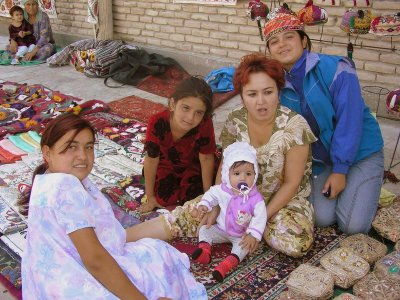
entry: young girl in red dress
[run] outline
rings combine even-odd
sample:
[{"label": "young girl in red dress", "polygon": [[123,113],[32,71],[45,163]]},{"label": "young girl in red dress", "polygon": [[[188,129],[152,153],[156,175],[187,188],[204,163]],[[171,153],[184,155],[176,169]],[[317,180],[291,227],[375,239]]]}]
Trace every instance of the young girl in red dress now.
[{"label": "young girl in red dress", "polygon": [[194,77],[189,77],[179,84],[169,101],[169,109],[155,115],[149,120],[145,145],[146,154],[144,164],[145,189],[147,200],[138,210],[142,212],[147,212],[153,209],[182,204],[202,194],[210,188],[213,183],[214,173],[214,155],[216,148],[214,130],[211,117],[212,111],[212,91],[204,80]]}]

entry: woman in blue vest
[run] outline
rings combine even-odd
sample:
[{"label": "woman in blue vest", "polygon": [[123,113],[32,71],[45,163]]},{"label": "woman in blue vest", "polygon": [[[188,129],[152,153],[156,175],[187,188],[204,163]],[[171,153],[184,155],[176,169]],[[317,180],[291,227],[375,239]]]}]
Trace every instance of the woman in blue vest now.
[{"label": "woman in blue vest", "polygon": [[281,62],[285,69],[286,83],[280,94],[281,104],[301,114],[308,122],[318,141],[312,144],[313,165],[311,201],[315,207],[316,226],[328,226],[336,223],[343,232],[351,234],[369,231],[377,209],[384,172],[383,141],[379,125],[364,102],[354,64],[348,58],[310,52],[311,42],[304,30],[304,26],[296,16],[285,14],[277,14],[277,16],[266,23],[265,30],[267,45],[271,57]]}]

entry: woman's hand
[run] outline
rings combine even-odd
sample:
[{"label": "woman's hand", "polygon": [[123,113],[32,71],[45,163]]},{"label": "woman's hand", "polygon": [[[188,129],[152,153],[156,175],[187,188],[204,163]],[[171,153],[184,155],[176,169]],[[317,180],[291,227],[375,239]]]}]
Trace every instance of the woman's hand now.
[{"label": "woman's hand", "polygon": [[331,173],[325,183],[323,188],[322,193],[327,193],[330,187],[330,195],[327,197],[330,199],[336,199],[340,192],[344,190],[346,185],[346,176],[345,174],[335,173]]},{"label": "woman's hand", "polygon": [[16,41],[11,39],[10,42],[10,48],[9,48],[11,53],[15,53],[17,52],[17,48],[18,46],[16,42]]},{"label": "woman's hand", "polygon": [[242,248],[243,249],[247,249],[251,255],[258,247],[259,241],[254,237],[250,234],[246,234],[242,239],[242,240],[239,244]]},{"label": "woman's hand", "polygon": [[163,206],[158,203],[155,196],[146,196],[147,200],[145,203],[144,203],[137,209],[140,213],[144,213],[149,212],[155,209],[156,208],[164,208]]},{"label": "woman's hand", "polygon": [[31,61],[34,57],[38,51],[40,49],[36,47],[35,47],[32,51],[25,54],[24,59],[27,61]]},{"label": "woman's hand", "polygon": [[211,225],[215,224],[220,211],[220,207],[218,206],[214,206],[210,212],[206,213],[200,222],[197,228],[196,235],[197,236],[198,236],[201,226],[206,225],[206,227],[207,229],[211,227]]}]

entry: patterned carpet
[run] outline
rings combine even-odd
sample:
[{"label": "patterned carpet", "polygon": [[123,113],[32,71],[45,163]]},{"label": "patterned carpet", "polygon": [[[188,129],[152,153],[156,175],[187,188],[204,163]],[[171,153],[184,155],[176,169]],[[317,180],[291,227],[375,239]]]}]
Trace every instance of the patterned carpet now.
[{"label": "patterned carpet", "polygon": [[111,112],[115,113],[122,117],[131,118],[142,122],[147,123],[151,116],[168,108],[164,105],[157,103],[151,101],[140,97],[134,96],[129,96],[124,98],[117,100],[108,103]]},{"label": "patterned carpet", "polygon": [[[292,258],[271,249],[264,243],[253,255],[246,258],[239,266],[239,267],[226,278],[223,283],[216,283],[212,278],[211,271],[230,253],[230,245],[224,244],[213,246],[212,261],[210,265],[206,266],[191,262],[191,267],[192,271],[197,279],[206,286],[208,293],[209,299],[273,299],[285,290],[285,283],[289,274],[299,265],[306,262],[314,265],[318,264],[321,257],[334,248],[338,246],[340,240],[346,237],[334,227],[316,228],[316,239],[313,247],[303,258]],[[192,238],[175,239],[171,244],[181,251],[190,254],[194,251],[197,239]]]},{"label": "patterned carpet", "polygon": [[20,257],[11,250],[4,242],[0,240],[0,281],[16,299],[22,299],[21,284],[21,275],[20,271],[21,261]]}]

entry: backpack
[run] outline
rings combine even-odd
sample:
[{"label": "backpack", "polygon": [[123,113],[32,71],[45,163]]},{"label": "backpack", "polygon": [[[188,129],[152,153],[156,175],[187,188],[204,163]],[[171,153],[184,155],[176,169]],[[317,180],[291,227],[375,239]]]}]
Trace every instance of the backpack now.
[{"label": "backpack", "polygon": [[[119,59],[110,65],[109,74],[104,80],[104,84],[109,87],[119,87],[126,84],[135,86],[144,78],[149,75],[163,74],[170,66],[179,65],[175,60],[155,53],[149,54],[144,49],[131,49],[127,48],[119,53]],[[122,84],[119,86],[110,86],[107,82],[109,78],[110,78]]]}]

